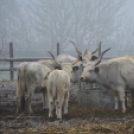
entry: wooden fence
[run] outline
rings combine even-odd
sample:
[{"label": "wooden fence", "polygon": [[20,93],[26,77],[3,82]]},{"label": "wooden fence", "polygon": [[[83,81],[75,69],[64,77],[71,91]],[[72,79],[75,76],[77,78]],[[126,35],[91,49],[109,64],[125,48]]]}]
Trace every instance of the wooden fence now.
[{"label": "wooden fence", "polygon": [[[36,57],[32,58],[34,57],[30,58],[14,58],[14,54],[13,51],[14,53],[13,47],[13,43],[10,43],[9,46],[9,58],[0,58],[0,62],[4,61],[5,62],[9,62],[9,68],[0,68],[0,71],[9,71],[10,73],[10,80],[13,80],[14,78],[14,71],[15,71],[18,69],[14,67],[14,62],[22,62],[29,61],[30,62],[39,60],[44,59],[51,59],[51,57],[44,57],[34,58]],[[61,54],[60,53],[60,45],[61,44],[57,43],[57,55]],[[100,56],[101,52],[101,45],[98,52],[98,56]],[[80,75],[82,71],[80,68],[79,75]],[[82,82],[79,81],[79,85],[80,89],[81,87],[80,83]],[[109,58],[103,58],[106,59],[111,59]]]},{"label": "wooden fence", "polygon": [[[0,71],[10,71],[10,80],[13,80],[14,78],[14,71],[18,70],[17,69],[17,68],[14,67],[14,62],[21,62],[30,61],[30,62],[39,60],[44,59],[51,59],[51,57],[46,57],[32,58],[14,58],[13,51],[14,53],[13,47],[13,43],[10,43],[9,46],[9,58],[0,58],[0,62],[4,61],[5,62],[9,62],[9,64],[10,68],[0,68]],[[61,44],[57,43],[57,55],[59,55],[60,51],[60,45]]]},{"label": "wooden fence", "polygon": [[[0,71],[10,71],[10,80],[14,80],[14,71],[18,70],[17,69],[17,68],[14,67],[14,62],[19,62],[30,61],[30,62],[39,60],[44,59],[51,59],[51,57],[47,57],[31,58],[14,58],[13,51],[14,53],[13,49],[13,45],[11,42],[9,45],[9,58],[0,58],[0,62],[4,61],[5,62],[9,62],[10,68],[0,68]],[[126,97],[127,95],[127,94],[131,94],[132,98],[132,106],[134,109],[134,92],[130,90],[126,90]],[[60,53],[60,45],[61,44],[57,43],[57,55],[61,54]],[[78,78],[79,83],[78,81],[78,88],[80,89],[84,89],[81,87],[81,82]],[[100,47],[98,52],[98,56],[100,56],[101,52],[101,47]],[[82,68],[81,67],[78,73],[79,73],[79,77],[80,76],[82,72]],[[112,59],[107,57],[103,58],[105,60]],[[91,83],[90,85],[90,89],[93,89],[93,87]],[[80,90],[82,91],[84,90]]]}]

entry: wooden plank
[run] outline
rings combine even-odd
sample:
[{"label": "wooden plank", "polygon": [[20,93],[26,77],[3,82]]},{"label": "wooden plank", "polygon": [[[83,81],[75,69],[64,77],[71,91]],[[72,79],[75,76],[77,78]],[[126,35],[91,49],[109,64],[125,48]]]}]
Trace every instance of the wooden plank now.
[{"label": "wooden plank", "polygon": [[1,68],[0,71],[16,71],[18,69],[16,68]]},{"label": "wooden plank", "polygon": [[61,44],[57,43],[57,57],[60,53],[60,45]]},{"label": "wooden plank", "polygon": [[50,57],[44,57],[46,58],[42,57],[38,57],[40,58],[0,58],[0,61],[4,61],[8,62],[12,61],[16,62],[29,61],[33,61],[41,60],[45,59],[43,60],[49,59],[53,59]]}]

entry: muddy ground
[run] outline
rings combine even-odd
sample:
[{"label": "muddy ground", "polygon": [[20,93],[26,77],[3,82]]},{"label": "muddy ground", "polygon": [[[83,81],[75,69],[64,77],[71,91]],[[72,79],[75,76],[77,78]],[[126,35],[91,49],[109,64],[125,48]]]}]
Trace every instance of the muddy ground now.
[{"label": "muddy ground", "polygon": [[[78,106],[75,97],[77,97],[73,94],[70,99],[69,106],[69,112],[68,116],[64,117],[63,115],[63,122],[55,120],[51,122],[48,118],[48,111],[46,110],[42,110],[42,103],[43,102],[39,101],[35,103],[35,101],[32,103],[33,113],[32,115],[26,113],[16,114],[16,106],[15,101],[8,102],[3,103],[4,99],[8,100],[6,99],[11,96],[8,96],[3,99],[1,97],[0,100],[0,133],[11,134],[25,134],[23,133],[30,134],[57,134],[55,133],[62,134],[88,134],[86,133],[93,134],[134,134],[134,110],[132,109],[127,109],[126,113],[125,114],[120,111],[122,110],[116,110],[118,111],[113,110],[97,109],[83,108]],[[1,89],[6,87],[8,89],[16,87],[15,83],[9,83],[7,82],[2,85],[0,82],[0,87]]]}]

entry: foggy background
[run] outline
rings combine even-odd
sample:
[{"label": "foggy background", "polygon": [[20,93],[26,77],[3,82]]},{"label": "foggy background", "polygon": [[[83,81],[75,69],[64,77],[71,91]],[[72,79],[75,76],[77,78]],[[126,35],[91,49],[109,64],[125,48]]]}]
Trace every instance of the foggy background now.
[{"label": "foggy background", "polygon": [[[111,47],[112,49],[105,55],[108,57],[115,57],[124,56],[127,54],[134,56],[134,0],[102,0],[104,1],[96,0],[38,0],[0,0],[0,58],[9,57],[9,43],[12,42],[14,46],[14,57],[50,57],[47,51],[51,51],[56,56],[56,45],[58,41],[60,44],[60,53],[68,53],[73,56],[77,56],[74,46],[68,41],[70,40],[74,41],[78,46],[81,51],[87,50],[94,50],[100,41],[102,41],[102,50]],[[8,72],[0,72],[1,78],[7,78]],[[0,67],[7,66],[2,61]]]}]

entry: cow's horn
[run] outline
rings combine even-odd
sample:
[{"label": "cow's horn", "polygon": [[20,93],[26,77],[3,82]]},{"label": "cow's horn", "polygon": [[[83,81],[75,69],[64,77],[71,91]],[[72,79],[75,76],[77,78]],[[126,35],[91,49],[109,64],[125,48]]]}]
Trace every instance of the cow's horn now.
[{"label": "cow's horn", "polygon": [[83,53],[79,50],[78,49],[78,48],[74,42],[73,41],[69,41],[75,46],[75,48],[77,52],[77,53],[81,55]]},{"label": "cow's horn", "polygon": [[61,66],[61,65],[56,59],[53,54],[49,51],[47,51],[51,56],[53,58],[57,65]]},{"label": "cow's horn", "polygon": [[102,53],[98,59],[98,61],[94,64],[97,65],[101,62],[102,58],[102,57],[105,53],[111,49],[112,48],[109,48],[104,51]]},{"label": "cow's horn", "polygon": [[97,47],[92,53],[93,54],[98,51],[100,47],[102,42],[100,42]]}]

